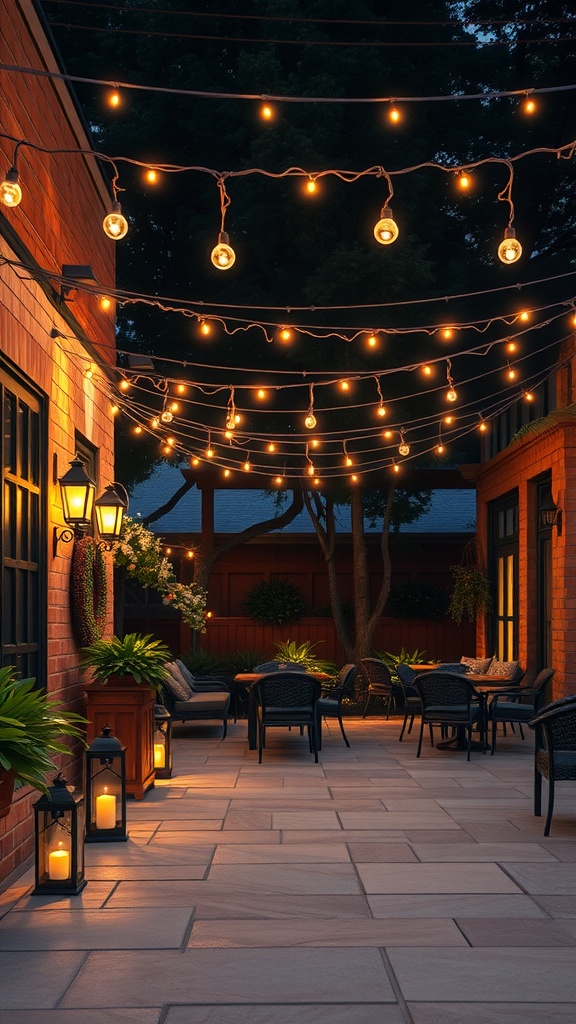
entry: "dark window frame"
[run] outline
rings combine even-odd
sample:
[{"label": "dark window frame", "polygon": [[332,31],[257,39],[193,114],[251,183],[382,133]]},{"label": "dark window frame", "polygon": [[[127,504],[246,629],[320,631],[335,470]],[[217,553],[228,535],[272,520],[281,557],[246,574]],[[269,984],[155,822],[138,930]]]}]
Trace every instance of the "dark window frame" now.
[{"label": "dark window frame", "polygon": [[[490,565],[490,574],[494,597],[494,607],[489,620],[490,651],[503,660],[513,660],[518,659],[519,634],[518,579],[519,546],[518,525],[518,492],[515,490],[490,503],[488,510],[491,560]],[[511,583],[512,600],[506,583],[510,569],[512,578]]]}]

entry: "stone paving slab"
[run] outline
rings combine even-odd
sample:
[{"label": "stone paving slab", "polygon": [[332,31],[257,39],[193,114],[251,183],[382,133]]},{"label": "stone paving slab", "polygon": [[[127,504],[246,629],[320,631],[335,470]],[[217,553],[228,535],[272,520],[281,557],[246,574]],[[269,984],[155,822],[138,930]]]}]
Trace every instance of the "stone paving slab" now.
[{"label": "stone paving slab", "polygon": [[574,949],[516,948],[488,950],[479,948],[454,950],[429,949],[418,963],[418,970],[414,970],[414,957],[410,950],[394,948],[389,950],[388,955],[404,997],[408,1001],[420,1001],[531,1003],[576,1002],[576,978]]},{"label": "stone paving slab", "polygon": [[61,1003],[63,1007],[125,1006],[130,1007],[162,1005],[166,1003],[333,1003],[396,1002],[380,953],[376,949],[357,949],[205,950],[194,949],[182,953],[155,951],[105,953],[99,952],[90,955],[66,992]]},{"label": "stone paving slab", "polygon": [[459,893],[463,894],[484,893],[520,893],[518,886],[495,864],[436,863],[396,865],[392,873],[384,864],[360,864],[357,869],[362,883],[367,893],[371,894],[390,893],[396,894],[433,893]]},{"label": "stone paving slab", "polygon": [[512,919],[500,917],[496,918],[474,919],[458,918],[458,925],[471,946],[498,947],[568,947],[576,945],[576,927],[572,932],[570,921],[563,925],[555,921],[543,921],[539,919]]},{"label": "stone paving slab", "polygon": [[[0,980],[1,1006],[4,1012],[22,1007],[31,1010],[42,1010],[54,1007],[62,994],[74,979],[85,960],[87,954],[76,951],[63,952],[57,951],[23,952],[0,952]],[[39,1024],[37,1013],[35,1024]]]},{"label": "stone paving slab", "polygon": [[269,923],[264,928],[261,921],[247,920],[199,921],[194,923],[188,943],[189,947],[269,948],[282,947],[375,947],[408,946],[412,948],[434,946],[466,946],[466,939],[452,920],[413,919],[409,921],[397,919],[355,920],[343,919],[339,921],[332,921],[328,932],[324,921],[298,920]]},{"label": "stone paving slab", "polygon": [[412,1016],[413,1024],[574,1024],[575,1008],[573,1004],[541,1003],[535,1005],[528,1003],[493,1002],[476,1005],[467,1001],[462,1003],[408,1003],[408,1009]]},{"label": "stone paving slab", "polygon": [[408,895],[376,895],[367,897],[373,917],[415,917],[456,918],[463,917],[476,918],[505,916],[522,918],[533,917],[541,919],[547,917],[545,909],[525,895],[474,895],[452,894],[448,895],[426,894]]},{"label": "stone paving slab", "polygon": [[280,1005],[270,1005],[258,1006],[253,1004],[228,1006],[214,1005],[203,1007],[183,1006],[171,1008],[165,1019],[165,1024],[301,1024],[305,1022],[309,1024],[404,1024],[405,1019],[397,1005],[381,1004],[349,1004],[343,1005],[316,1005],[310,1004],[294,1006]]},{"label": "stone paving slab", "polygon": [[510,864],[507,868],[509,873],[526,892],[535,894],[558,895],[576,895],[576,872],[571,864],[562,864],[558,863],[545,865],[529,864]]},{"label": "stone paving slab", "polygon": [[213,865],[224,864],[251,864],[284,863],[315,864],[320,861],[324,863],[350,863],[350,856],[347,846],[343,843],[337,844],[323,844],[319,843],[301,844],[268,844],[240,846],[223,846],[218,848],[212,861]]},{"label": "stone paving slab", "polygon": [[[132,1009],[114,1008],[103,1009],[99,1007],[97,1011],[93,1009],[87,1010],[43,1009],[41,1017],[42,1024],[159,1024],[161,1013],[160,1007]],[[39,1024],[40,1019],[37,1010],[12,1010],[5,1012],[0,1008],[0,1024]]]},{"label": "stone paving slab", "polygon": [[414,843],[413,849],[414,853],[419,860],[425,862],[498,862],[509,861],[558,863],[557,857],[547,850],[537,844],[525,843],[521,844],[505,843],[465,843],[461,844],[456,842],[451,844]]},{"label": "stone paving slab", "polygon": [[258,895],[264,893],[291,894],[355,894],[361,891],[353,865],[338,863],[317,864],[304,870],[298,865],[284,863],[280,865],[270,864],[226,865],[218,864],[211,867],[206,885],[215,890],[224,889],[231,892],[240,891]]},{"label": "stone paving slab", "polygon": [[23,911],[0,923],[0,951],[39,950],[152,949],[180,948],[188,930],[191,914],[189,909],[171,909],[167,911],[159,907],[152,909],[132,909],[129,914],[121,910],[54,911],[50,914]]}]

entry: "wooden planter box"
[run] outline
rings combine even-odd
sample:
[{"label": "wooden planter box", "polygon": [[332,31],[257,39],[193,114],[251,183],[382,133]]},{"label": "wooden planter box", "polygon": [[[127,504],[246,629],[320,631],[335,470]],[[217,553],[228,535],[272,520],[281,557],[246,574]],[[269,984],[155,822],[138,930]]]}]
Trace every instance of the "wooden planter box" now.
[{"label": "wooden planter box", "polygon": [[137,684],[131,677],[119,677],[117,681],[111,679],[105,684],[94,682],[85,685],[87,703],[86,714],[89,723],[87,727],[88,744],[101,735],[103,727],[108,725],[114,736],[126,745],[126,793],[141,801],[148,789],[154,785],[155,777],[153,758],[153,745],[155,692],[150,686]]},{"label": "wooden planter box", "polygon": [[11,808],[15,779],[14,772],[5,770],[0,767],[0,819],[8,815]]}]

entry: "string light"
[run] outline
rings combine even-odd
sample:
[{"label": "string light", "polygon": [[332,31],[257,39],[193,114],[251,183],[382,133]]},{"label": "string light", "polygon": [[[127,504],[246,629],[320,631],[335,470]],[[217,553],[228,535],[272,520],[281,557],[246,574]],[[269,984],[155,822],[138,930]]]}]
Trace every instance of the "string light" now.
[{"label": "string light", "polygon": [[426,364],[422,366],[422,372],[424,376],[431,376],[433,371],[431,366],[427,364]]},{"label": "string light", "polygon": [[452,403],[457,401],[458,396],[454,386],[453,380],[451,374],[451,367],[452,365],[450,360],[447,360],[447,380],[449,385],[449,389],[446,393],[446,400]]},{"label": "string light", "polygon": [[506,264],[511,264],[517,262],[520,258],[522,254],[522,247],[520,243],[516,238],[514,228],[508,227],[505,231],[503,239],[498,248],[498,256],[501,261]]},{"label": "string light", "polygon": [[154,168],[148,168],[144,175],[146,183],[154,185],[157,184],[159,180],[159,176],[157,170]]},{"label": "string light", "polygon": [[250,460],[250,456],[248,455],[243,465],[243,470],[246,472],[250,472],[251,468]]},{"label": "string light", "polygon": [[12,166],[6,173],[4,180],[0,184],[0,202],[5,206],[11,208],[15,208],[21,203],[22,197],[22,190],[20,185],[18,172],[15,166]]},{"label": "string light", "polygon": [[311,175],[305,183],[304,190],[306,194],[311,195],[317,194],[318,189],[317,180],[313,177]]},{"label": "string light", "polygon": [[395,125],[402,121],[402,115],[398,107],[394,104],[389,107],[387,118],[389,122]]},{"label": "string light", "polygon": [[530,393],[529,391],[524,393],[524,398],[528,403],[532,403],[534,400],[534,396],[531,391]]},{"label": "string light", "polygon": [[398,447],[398,453],[402,456],[406,456],[410,454],[410,448],[409,444],[405,441],[404,430],[400,430],[400,443]]},{"label": "string light", "polygon": [[113,300],[108,296],[101,296],[99,299],[99,305],[102,311],[107,312],[112,308],[113,304]]},{"label": "string light", "polygon": [[478,428],[480,432],[485,433],[488,429],[485,421],[481,416],[480,422]]},{"label": "string light", "polygon": [[218,269],[222,271],[230,269],[235,262],[236,255],[229,243],[229,237],[224,228],[226,211],[230,203],[223,179],[219,177],[218,184],[220,199],[221,222],[217,245],[212,249],[211,256],[211,262]]},{"label": "string light", "polygon": [[268,103],[266,103],[261,106],[260,111],[260,116],[262,120],[266,121],[270,121],[274,119],[275,113],[273,107]]},{"label": "string light", "polygon": [[118,90],[114,89],[113,91],[108,94],[107,102],[110,107],[115,109],[121,106],[121,96]]},{"label": "string light", "polygon": [[367,338],[367,345],[369,348],[373,348],[377,347],[378,343],[378,335],[372,332]]},{"label": "string light", "polygon": [[461,191],[467,191],[470,189],[472,181],[471,177],[466,171],[462,171],[457,173],[457,182],[458,186]]},{"label": "string light", "polygon": [[204,336],[209,336],[212,331],[212,327],[210,323],[204,319],[201,319],[199,326],[200,333]]},{"label": "string light", "polygon": [[260,400],[266,400],[268,396],[266,390],[262,388],[259,388],[257,392],[257,398]]},{"label": "string light", "polygon": [[107,236],[114,241],[118,241],[125,237],[128,231],[128,222],[121,212],[121,206],[119,202],[115,201],[112,205],[112,210],[104,219],[103,224],[103,228]]},{"label": "string light", "polygon": [[290,343],[293,339],[293,333],[291,329],[287,327],[282,327],[278,334],[279,340],[283,343]]},{"label": "string light", "polygon": [[517,370],[513,367],[509,366],[507,372],[507,377],[510,382],[515,381],[518,375]]},{"label": "string light", "polygon": [[522,110],[525,114],[530,116],[537,112],[537,105],[533,97],[531,96],[525,99],[522,105]]},{"label": "string light", "polygon": [[381,215],[374,227],[374,237],[381,245],[388,245],[393,243],[398,237],[399,231],[398,226],[393,217],[392,209],[387,205],[381,209]]}]

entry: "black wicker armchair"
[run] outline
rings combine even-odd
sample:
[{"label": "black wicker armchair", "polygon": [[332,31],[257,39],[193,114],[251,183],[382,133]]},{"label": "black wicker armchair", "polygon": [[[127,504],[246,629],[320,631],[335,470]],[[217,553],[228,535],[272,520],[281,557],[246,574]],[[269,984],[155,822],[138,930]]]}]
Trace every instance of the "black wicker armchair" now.
[{"label": "black wicker armchair", "polygon": [[495,752],[498,725],[518,724],[520,734],[523,740],[522,724],[527,724],[544,705],[546,701],[548,686],[555,673],[554,669],[547,668],[541,671],[531,685],[521,686],[510,690],[506,689],[498,692],[491,700],[488,709],[488,719],[491,725],[491,755]]},{"label": "black wicker armchair", "polygon": [[318,737],[319,749],[321,749],[321,718],[337,718],[343,738],[347,747],[351,746],[345,732],[342,719],[342,703],[344,698],[353,694],[355,678],[357,670],[355,664],[350,663],[343,666],[334,680],[329,684],[322,685],[322,694],[317,702],[316,707],[318,718]]},{"label": "black wicker armchair", "polygon": [[253,685],[251,695],[256,707],[258,738],[259,764],[262,760],[262,753],[266,743],[266,730],[271,727],[288,727],[297,726],[307,728],[310,751],[315,754],[315,762],[318,762],[318,734],[319,720],[315,706],[321,694],[321,684],[318,679],[301,672],[276,672],[264,676]]},{"label": "black wicker armchair", "polygon": [[358,671],[365,682],[367,695],[363,715],[365,719],[370,703],[376,698],[383,698],[386,710],[386,718],[389,718],[390,710],[393,699],[394,686],[392,680],[390,671],[386,664],[377,658],[368,657],[360,660],[358,664]]},{"label": "black wicker armchair", "polygon": [[549,836],[554,807],[555,785],[556,781],[576,781],[576,695],[552,703],[543,708],[528,724],[535,732],[534,795],[534,816],[541,816],[542,790],[542,777],[548,779],[548,805],[544,831],[545,836]]},{"label": "black wicker armchair", "polygon": [[415,683],[422,702],[422,714],[417,756],[420,757],[424,726],[429,725],[431,743],[434,747],[433,725],[455,728],[466,735],[467,760],[469,760],[472,744],[472,733],[474,726],[478,726],[483,749],[485,749],[484,724],[484,705],[473,685],[463,674],[437,671],[420,674]]}]

